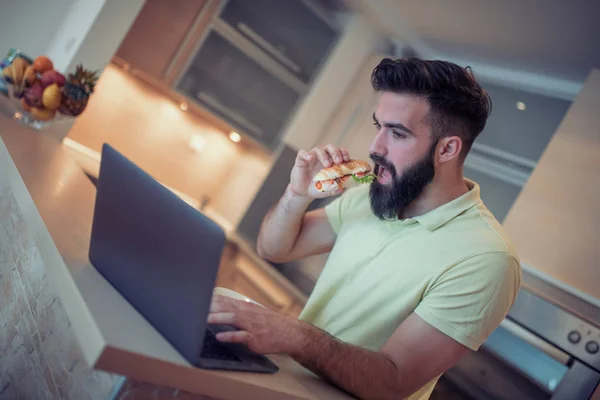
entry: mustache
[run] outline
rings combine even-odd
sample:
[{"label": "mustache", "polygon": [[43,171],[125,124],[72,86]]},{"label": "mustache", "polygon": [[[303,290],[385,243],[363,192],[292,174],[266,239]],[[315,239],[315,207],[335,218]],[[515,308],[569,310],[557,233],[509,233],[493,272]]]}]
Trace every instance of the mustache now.
[{"label": "mustache", "polygon": [[376,164],[375,167],[377,170],[378,166],[378,165],[383,167],[389,171],[392,175],[392,177],[396,177],[396,171],[394,165],[387,161],[384,157],[377,154],[370,154],[369,156],[372,161]]}]

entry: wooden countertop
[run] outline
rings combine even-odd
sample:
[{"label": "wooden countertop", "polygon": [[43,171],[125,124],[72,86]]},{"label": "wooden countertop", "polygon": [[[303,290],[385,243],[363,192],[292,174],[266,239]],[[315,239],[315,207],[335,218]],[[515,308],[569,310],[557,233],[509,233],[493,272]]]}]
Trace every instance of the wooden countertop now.
[{"label": "wooden countertop", "polygon": [[95,196],[94,186],[56,139],[41,132],[33,131],[4,116],[0,116],[0,163],[3,173],[9,173],[15,194],[21,205],[28,223],[34,227],[38,243],[56,290],[67,312],[80,346],[90,367],[120,374],[133,379],[158,385],[177,388],[216,399],[346,399],[351,397],[335,388],[300,366],[288,357],[278,355],[270,357],[280,368],[280,372],[272,375],[201,370],[192,366],[96,271],[87,258]]}]

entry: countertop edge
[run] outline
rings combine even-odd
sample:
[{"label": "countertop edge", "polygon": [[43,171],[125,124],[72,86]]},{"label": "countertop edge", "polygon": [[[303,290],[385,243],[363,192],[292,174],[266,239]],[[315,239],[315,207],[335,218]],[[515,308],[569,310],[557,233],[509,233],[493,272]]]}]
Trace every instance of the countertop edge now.
[{"label": "countertop edge", "polygon": [[[262,400],[316,400],[302,384],[295,382],[288,382],[297,385],[296,393],[292,394],[288,391],[272,388],[268,389],[245,380],[237,380],[235,385],[231,385],[231,377],[220,371],[205,370],[200,377],[195,370],[182,365],[175,365],[162,360],[138,354],[131,354],[127,355],[128,351],[108,346],[104,348],[93,368],[119,374],[129,378],[146,382],[151,381],[156,385],[178,389],[192,393],[196,393],[216,399],[225,398],[229,400],[244,400],[258,398]],[[283,358],[275,361],[280,364],[284,362]],[[261,375],[263,374],[241,373],[251,375]]]}]

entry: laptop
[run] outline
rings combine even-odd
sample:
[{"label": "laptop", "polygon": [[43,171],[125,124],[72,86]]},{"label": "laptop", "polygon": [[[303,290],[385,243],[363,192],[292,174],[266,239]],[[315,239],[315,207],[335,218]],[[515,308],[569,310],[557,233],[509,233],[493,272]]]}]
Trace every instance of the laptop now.
[{"label": "laptop", "polygon": [[207,319],[218,269],[226,241],[224,230],[216,223],[181,199],[109,145],[103,144],[93,220],[89,254],[90,261],[99,272],[189,363],[199,368],[274,373],[279,368],[265,356],[253,353],[242,344],[222,344],[214,336],[221,331],[231,331],[234,327],[208,324]]}]

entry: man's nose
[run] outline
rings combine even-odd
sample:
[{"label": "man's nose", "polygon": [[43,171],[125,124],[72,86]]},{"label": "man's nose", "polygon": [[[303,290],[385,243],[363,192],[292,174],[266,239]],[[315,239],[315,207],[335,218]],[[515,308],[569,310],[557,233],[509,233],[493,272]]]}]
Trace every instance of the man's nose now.
[{"label": "man's nose", "polygon": [[384,156],[387,154],[387,147],[385,131],[382,128],[376,135],[371,144],[370,151],[371,154],[378,154]]}]

